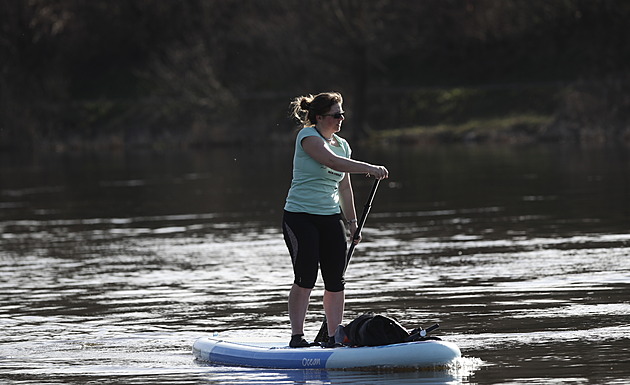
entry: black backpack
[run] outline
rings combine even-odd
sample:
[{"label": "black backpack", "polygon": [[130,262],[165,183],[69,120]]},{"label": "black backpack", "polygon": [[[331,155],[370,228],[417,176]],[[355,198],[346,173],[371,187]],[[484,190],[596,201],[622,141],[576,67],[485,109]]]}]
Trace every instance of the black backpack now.
[{"label": "black backpack", "polygon": [[390,317],[369,312],[358,317],[343,328],[343,330],[347,339],[346,343],[353,346],[376,346],[400,343],[405,342],[409,340],[410,334],[398,321]]}]

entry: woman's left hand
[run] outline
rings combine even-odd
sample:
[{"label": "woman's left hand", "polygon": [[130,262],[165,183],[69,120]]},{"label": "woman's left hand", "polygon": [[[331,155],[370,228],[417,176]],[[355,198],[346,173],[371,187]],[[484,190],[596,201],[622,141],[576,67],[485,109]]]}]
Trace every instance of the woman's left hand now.
[{"label": "woman's left hand", "polygon": [[358,224],[356,222],[352,222],[349,227],[350,231],[350,242],[354,242],[355,245],[359,243],[362,239],[362,237],[360,233],[358,239],[354,239],[354,235],[355,235],[358,228]]}]

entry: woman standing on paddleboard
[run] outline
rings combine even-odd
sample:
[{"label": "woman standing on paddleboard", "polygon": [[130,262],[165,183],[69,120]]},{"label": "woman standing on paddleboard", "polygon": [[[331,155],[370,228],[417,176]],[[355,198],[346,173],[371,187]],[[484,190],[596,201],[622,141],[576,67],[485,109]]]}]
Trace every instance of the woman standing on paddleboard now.
[{"label": "woman standing on paddleboard", "polygon": [[345,299],[344,288],[344,274],[348,262],[346,256],[346,231],[344,219],[350,227],[350,235],[357,231],[357,218],[349,173],[362,173],[381,179],[388,177],[388,170],[383,166],[375,165],[351,159],[351,150],[347,141],[337,135],[344,120],[343,101],[341,94],[333,92],[302,96],[294,99],[291,104],[291,112],[303,125],[296,139],[293,163],[293,177],[284,208],[283,227],[284,238],[291,256],[294,273],[294,282],[289,295],[289,315],[292,332],[290,347],[304,347],[312,345],[304,337],[304,324],[311,294],[320,266],[325,288],[323,302],[328,328],[328,335],[333,337],[338,325],[342,323]]}]

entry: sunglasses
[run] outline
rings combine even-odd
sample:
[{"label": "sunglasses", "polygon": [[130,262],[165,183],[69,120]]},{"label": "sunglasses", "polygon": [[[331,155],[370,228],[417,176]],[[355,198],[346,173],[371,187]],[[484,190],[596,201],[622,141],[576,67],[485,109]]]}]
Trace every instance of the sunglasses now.
[{"label": "sunglasses", "polygon": [[334,118],[335,119],[340,119],[345,117],[345,112],[337,112],[339,113],[329,114],[324,114],[321,116],[330,116]]}]

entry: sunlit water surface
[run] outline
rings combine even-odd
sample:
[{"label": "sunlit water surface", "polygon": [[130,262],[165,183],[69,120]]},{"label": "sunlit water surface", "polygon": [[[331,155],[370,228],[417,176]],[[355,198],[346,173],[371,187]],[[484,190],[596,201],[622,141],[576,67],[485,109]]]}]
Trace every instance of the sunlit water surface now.
[{"label": "sunlit water surface", "polygon": [[[630,377],[630,164],[626,151],[582,151],[557,148],[498,149],[488,148],[403,149],[357,152],[357,156],[387,164],[393,178],[380,186],[366,228],[347,274],[347,320],[367,310],[393,315],[409,328],[440,322],[437,335],[460,346],[464,357],[445,371],[378,372],[246,369],[206,365],[192,359],[191,346],[196,338],[214,333],[245,339],[249,337],[289,338],[286,299],[293,275],[279,225],[283,199],[290,180],[291,151],[258,152],[248,149],[226,149],[192,153],[37,156],[2,155],[0,174],[0,380],[5,383],[38,384],[70,383],[347,384],[485,383],[625,383]],[[307,337],[313,338],[322,323],[321,281],[315,290],[307,325]],[[353,178],[359,212],[372,182],[359,175]]]}]

